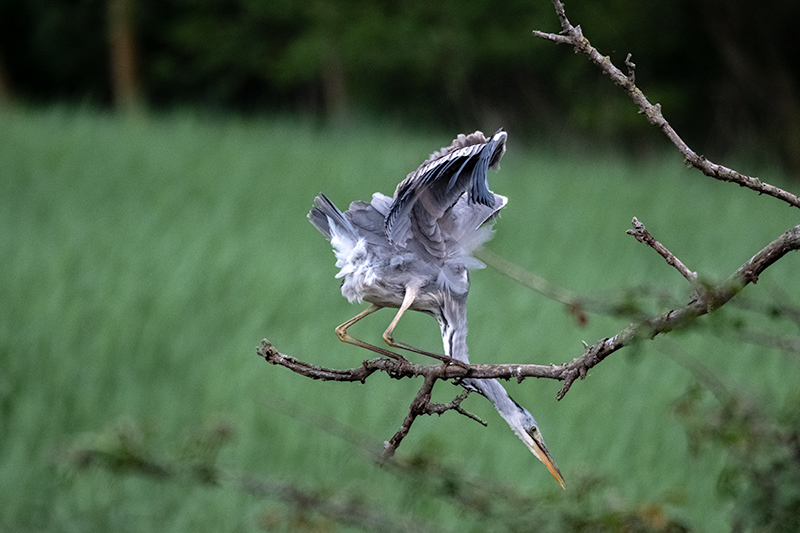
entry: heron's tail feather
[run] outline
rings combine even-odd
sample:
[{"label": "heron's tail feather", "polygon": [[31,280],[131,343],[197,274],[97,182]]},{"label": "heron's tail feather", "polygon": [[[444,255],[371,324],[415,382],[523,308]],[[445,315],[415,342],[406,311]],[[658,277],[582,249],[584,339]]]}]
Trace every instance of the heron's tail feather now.
[{"label": "heron's tail feather", "polygon": [[[360,301],[363,290],[362,283],[370,284],[374,282],[376,273],[369,268],[369,260],[365,239],[360,237],[351,220],[336,207],[323,193],[315,198],[314,206],[308,215],[310,222],[330,240],[337,260],[335,266],[341,269],[335,277],[340,278],[345,277],[342,292],[351,302],[356,300]],[[354,274],[348,282],[347,275]]]},{"label": "heron's tail feather", "polygon": [[314,200],[314,206],[307,215],[311,223],[330,241],[335,232],[344,237],[350,237],[356,241],[358,237],[356,231],[350,221],[346,219],[344,215],[324,194],[320,193]]}]

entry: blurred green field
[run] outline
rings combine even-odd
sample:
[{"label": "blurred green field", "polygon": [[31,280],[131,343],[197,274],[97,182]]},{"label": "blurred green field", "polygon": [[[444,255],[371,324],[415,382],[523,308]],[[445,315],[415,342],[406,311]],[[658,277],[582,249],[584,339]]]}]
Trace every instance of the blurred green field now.
[{"label": "blurred green field", "polygon": [[[68,445],[126,421],[141,428],[148,445],[169,454],[197,428],[223,418],[235,428],[235,441],[221,452],[220,465],[361,500],[391,513],[410,514],[441,529],[465,531],[487,530],[441,502],[425,501],[345,440],[330,435],[318,420],[358,430],[376,451],[397,430],[419,383],[374,376],[364,385],[311,382],[257,358],[254,347],[266,336],[284,353],[333,367],[357,366],[368,355],[338,342],[332,329],[361,309],[341,298],[331,247],[304,218],[315,194],[323,191],[342,208],[377,191],[390,195],[397,182],[433,150],[450,142],[453,132],[416,133],[375,122],[332,130],[301,119],[206,117],[188,113],[122,118],[88,110],[56,108],[0,113],[0,531],[259,531],[268,513],[278,513],[274,529],[292,529],[280,516],[282,506],[230,490],[165,483],[98,470],[77,471],[63,461]],[[490,177],[492,189],[510,198],[488,248],[559,285],[582,294],[652,283],[681,295],[685,282],[653,252],[625,234],[633,215],[691,268],[719,281],[799,219],[796,212],[772,199],[700,176],[672,153],[635,160],[606,154],[526,145],[512,133],[500,172]],[[700,332],[673,335],[612,356],[556,403],[558,383],[541,380],[507,384],[512,396],[535,415],[568,483],[590,473],[607,479],[601,501],[643,506],[653,502],[702,531],[727,531],[729,506],[714,492],[721,458],[713,453],[690,454],[683,428],[671,410],[693,378],[667,355],[676,346],[722,372],[721,378],[768,407],[780,405],[800,386],[800,370],[780,353]],[[488,269],[473,273],[470,301],[470,352],[474,362],[561,363],[581,354],[581,339],[589,343],[618,332],[625,321],[595,316],[582,328],[558,305]],[[431,453],[445,464],[537,496],[569,499],[484,400],[473,396],[465,406],[489,422],[488,429],[454,413],[418,421],[398,454]],[[800,256],[789,256],[770,268],[747,294],[800,293],[796,278]],[[437,324],[422,314],[404,319],[395,336],[439,351]],[[363,339],[377,343],[393,312],[383,311],[354,328]],[[766,169],[740,168],[776,183],[782,179]],[[437,399],[448,400],[458,390],[440,384]],[[321,418],[314,422],[292,411],[295,404]]]}]

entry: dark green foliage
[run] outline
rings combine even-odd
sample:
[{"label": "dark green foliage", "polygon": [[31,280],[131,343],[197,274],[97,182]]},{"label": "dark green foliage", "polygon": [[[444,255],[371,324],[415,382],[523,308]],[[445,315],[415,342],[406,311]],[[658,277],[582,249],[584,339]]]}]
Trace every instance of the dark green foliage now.
[{"label": "dark green foliage", "polygon": [[[637,114],[634,106],[584,59],[575,57],[569,48],[533,38],[530,30],[560,31],[550,0],[471,1],[297,0],[137,0],[134,11],[144,96],[151,105],[202,104],[237,110],[299,110],[340,120],[364,112],[402,120],[409,124],[491,129],[503,124],[510,131],[555,135],[562,139],[585,133],[638,150],[660,138]],[[710,0],[596,1],[576,0],[567,3],[568,14],[602,53],[611,55],[620,68],[628,51],[637,65],[637,80],[652,99],[661,103],[670,122],[701,152],[726,150],[753,142],[760,157],[781,157],[795,169],[800,168],[800,106],[793,90],[800,82],[791,54],[800,18],[800,3],[771,0],[762,3]],[[104,103],[111,101],[105,1],[56,2],[5,0],[0,7],[0,55],[5,61],[11,86],[21,98],[39,100],[87,98]]]},{"label": "dark green foliage", "polygon": [[12,0],[0,3],[0,55],[5,64],[11,87],[29,99],[46,101],[56,99],[80,100],[86,98],[103,102],[108,94],[109,76],[104,4],[103,0],[79,0],[72,2],[39,0],[21,1]]}]

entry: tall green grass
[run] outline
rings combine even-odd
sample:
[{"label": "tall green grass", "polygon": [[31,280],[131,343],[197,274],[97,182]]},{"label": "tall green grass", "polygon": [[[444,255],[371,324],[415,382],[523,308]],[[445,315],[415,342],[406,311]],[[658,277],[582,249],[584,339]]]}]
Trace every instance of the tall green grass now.
[{"label": "tall green grass", "polygon": [[[340,297],[330,247],[304,218],[315,194],[322,190],[341,207],[379,191],[387,193],[432,150],[450,142],[451,134],[418,133],[370,123],[336,130],[295,119],[200,118],[190,112],[125,119],[92,111],[57,108],[0,113],[0,531],[257,531],[265,514],[281,508],[232,491],[161,483],[99,471],[77,472],[63,463],[63,451],[71,443],[128,421],[140,428],[148,445],[168,451],[209,420],[228,419],[237,432],[235,442],[224,450],[219,462],[235,469],[358,498],[396,513],[413,513],[444,528],[482,531],[441,503],[414,500],[389,472],[370,463],[357,449],[285,406],[298,404],[328,422],[357,428],[377,451],[399,426],[419,383],[375,377],[362,386],[308,381],[256,358],[255,347],[266,336],[285,353],[333,367],[357,366],[368,355],[337,341],[332,328],[360,310]],[[580,155],[524,144],[511,134],[508,152],[491,186],[511,199],[496,226],[492,250],[577,293],[596,293],[639,284],[656,284],[680,295],[686,283],[652,251],[624,234],[633,215],[693,269],[719,281],[797,220],[797,213],[768,198],[699,176],[670,154],[639,161],[588,152]],[[609,480],[603,496],[608,502],[659,503],[671,514],[707,531],[726,530],[727,509],[714,490],[721,459],[711,453],[689,454],[685,434],[670,407],[693,378],[667,356],[675,342],[767,406],[780,405],[800,384],[800,369],[779,353],[699,332],[669,336],[610,357],[558,403],[554,398],[560,383],[532,380],[507,384],[516,400],[533,412],[568,482],[588,473]],[[561,307],[489,270],[474,272],[470,308],[470,348],[473,361],[561,363],[581,354],[582,344],[616,333],[626,322],[595,316],[582,328]],[[448,464],[531,494],[568,498],[483,399],[469,398],[466,406],[490,423],[487,429],[454,414],[418,421],[398,453],[431,452]],[[747,294],[783,291],[796,298],[799,258],[790,256],[773,266]],[[409,316],[398,328],[397,337],[438,350],[437,327],[429,317]],[[377,343],[392,313],[384,311],[358,325],[358,335]],[[440,384],[436,395],[444,401],[457,390]]]}]

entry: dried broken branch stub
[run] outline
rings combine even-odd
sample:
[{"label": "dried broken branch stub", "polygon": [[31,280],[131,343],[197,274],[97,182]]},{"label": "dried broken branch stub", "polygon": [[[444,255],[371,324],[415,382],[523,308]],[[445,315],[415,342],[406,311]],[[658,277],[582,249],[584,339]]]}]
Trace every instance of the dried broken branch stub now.
[{"label": "dried broken branch stub", "polygon": [[631,59],[633,54],[628,53],[625,60],[625,64],[628,68],[628,79],[633,85],[635,82],[635,71],[636,65]]}]

